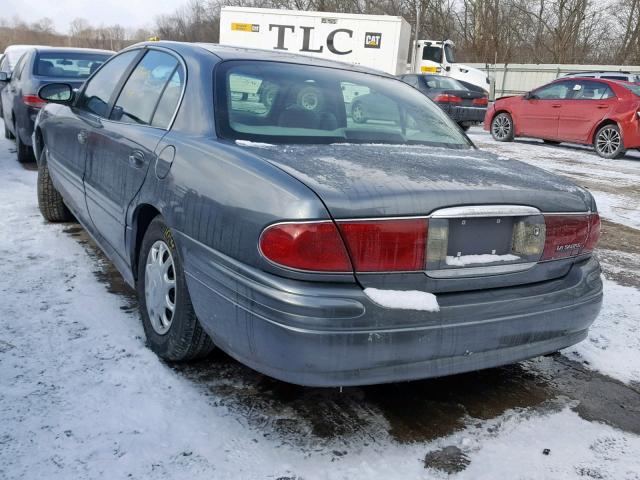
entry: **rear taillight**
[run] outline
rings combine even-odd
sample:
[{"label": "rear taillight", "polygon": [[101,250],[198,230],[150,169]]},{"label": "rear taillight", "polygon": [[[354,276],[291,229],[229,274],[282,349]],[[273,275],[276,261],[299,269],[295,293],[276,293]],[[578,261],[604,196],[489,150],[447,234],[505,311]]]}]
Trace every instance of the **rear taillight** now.
[{"label": "rear taillight", "polygon": [[541,260],[552,260],[570,257],[592,252],[597,244],[600,233],[600,219],[597,213],[589,215],[545,215],[546,233],[546,237],[544,249]]},{"label": "rear taillight", "polygon": [[487,106],[488,104],[488,99],[487,97],[483,97],[481,98],[477,98],[472,101],[473,105],[478,106]]},{"label": "rear taillight", "polygon": [[30,107],[37,108],[41,108],[46,105],[47,102],[36,95],[24,95],[23,98],[23,103],[28,106]]},{"label": "rear taillight", "polygon": [[301,270],[325,272],[352,272],[352,266],[343,242],[335,225],[332,221],[323,221],[319,222],[297,223],[285,223],[272,225],[263,231],[259,243],[262,254],[272,262],[285,267]]},{"label": "rear taillight", "polygon": [[354,221],[339,221],[338,225],[347,244],[354,267],[357,272],[421,271],[425,269],[426,246],[428,225],[426,218],[418,219],[398,219]]},{"label": "rear taillight", "polygon": [[455,95],[447,94],[440,94],[435,97],[434,100],[437,103],[461,103],[462,101],[463,100],[459,97]]}]

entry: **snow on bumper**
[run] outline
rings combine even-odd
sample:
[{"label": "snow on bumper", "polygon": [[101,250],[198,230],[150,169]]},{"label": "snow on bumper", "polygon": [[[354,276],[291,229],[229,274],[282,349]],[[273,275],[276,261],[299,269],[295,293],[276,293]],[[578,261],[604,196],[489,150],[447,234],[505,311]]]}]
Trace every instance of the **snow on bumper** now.
[{"label": "snow on bumper", "polygon": [[432,312],[385,308],[370,300],[358,285],[352,284],[324,284],[286,280],[241,265],[195,242],[184,251],[188,285],[196,312],[203,326],[218,346],[243,363],[267,375],[296,384],[319,386],[341,386],[382,383],[447,375],[507,364],[559,350],[583,340],[599,312],[602,300],[602,285],[598,260],[588,259],[574,265],[568,274],[560,279],[529,285],[469,292],[438,294],[440,312]]}]

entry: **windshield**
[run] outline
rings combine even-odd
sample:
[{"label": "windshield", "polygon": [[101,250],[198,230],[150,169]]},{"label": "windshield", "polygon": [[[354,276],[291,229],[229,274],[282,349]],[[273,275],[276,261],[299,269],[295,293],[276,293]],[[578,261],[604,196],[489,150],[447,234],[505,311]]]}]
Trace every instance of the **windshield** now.
[{"label": "windshield", "polygon": [[43,52],[39,53],[34,66],[34,75],[70,78],[85,79],[104,63],[111,55],[107,54],[76,52]]},{"label": "windshield", "polygon": [[423,79],[425,83],[429,88],[436,89],[459,90],[468,90],[465,86],[456,80],[448,77],[433,75],[424,75]]},{"label": "windshield", "polygon": [[454,48],[452,45],[448,44],[447,43],[444,47],[446,59],[449,63],[455,63]]},{"label": "windshield", "polygon": [[425,46],[423,49],[422,59],[430,61],[437,63],[442,63],[442,48],[439,46]]},{"label": "windshield", "polygon": [[249,62],[231,61],[220,64],[217,73],[216,112],[219,131],[221,137],[277,143],[336,143],[340,142],[361,143],[426,144],[458,148],[470,148],[470,143],[442,110],[424,95],[401,81],[376,75],[331,68],[256,61]]}]

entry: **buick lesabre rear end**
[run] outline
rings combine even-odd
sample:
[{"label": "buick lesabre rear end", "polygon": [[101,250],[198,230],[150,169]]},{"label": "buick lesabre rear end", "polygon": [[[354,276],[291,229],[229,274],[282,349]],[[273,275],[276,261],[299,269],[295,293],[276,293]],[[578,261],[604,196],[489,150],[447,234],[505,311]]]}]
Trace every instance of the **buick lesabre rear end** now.
[{"label": "buick lesabre rear end", "polygon": [[[198,332],[204,331],[215,345],[248,366],[273,377],[302,385],[339,386],[393,382],[446,375],[504,365],[559,350],[584,340],[603,300],[600,267],[594,254],[601,223],[590,192],[543,170],[479,150],[432,101],[400,81],[379,73],[305,57],[203,45],[160,44],[145,47],[179,52],[188,78],[173,122],[155,150],[160,152],[125,212],[120,270],[137,287],[149,346],[169,360],[185,360],[209,352],[209,345]],[[362,122],[352,118],[352,104],[360,95],[379,96],[377,120]],[[96,237],[100,239],[99,215],[92,215]],[[40,119],[46,144],[47,114]],[[93,188],[86,187],[87,203],[91,208]],[[55,154],[43,149],[52,165]],[[119,127],[118,134],[127,137],[127,127]],[[140,129],[130,135],[139,141]]]}]

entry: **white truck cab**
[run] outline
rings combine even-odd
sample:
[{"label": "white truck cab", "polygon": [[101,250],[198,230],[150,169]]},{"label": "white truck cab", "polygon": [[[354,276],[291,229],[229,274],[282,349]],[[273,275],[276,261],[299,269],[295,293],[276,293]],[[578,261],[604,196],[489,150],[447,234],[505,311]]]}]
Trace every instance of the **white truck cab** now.
[{"label": "white truck cab", "polygon": [[451,77],[462,82],[470,88],[479,89],[487,93],[490,91],[490,81],[488,76],[480,70],[466,65],[460,64],[456,62],[454,53],[455,45],[451,40],[440,41],[428,40],[417,40],[414,52],[414,57],[411,66],[410,73],[423,74],[431,73]]}]

